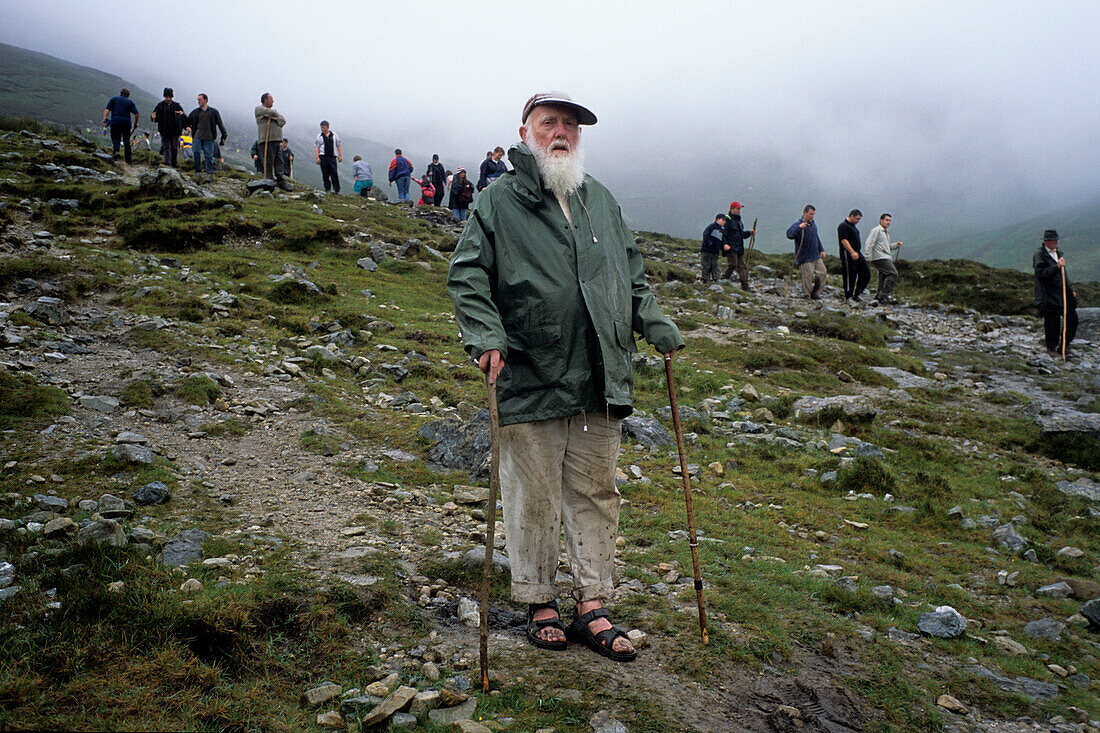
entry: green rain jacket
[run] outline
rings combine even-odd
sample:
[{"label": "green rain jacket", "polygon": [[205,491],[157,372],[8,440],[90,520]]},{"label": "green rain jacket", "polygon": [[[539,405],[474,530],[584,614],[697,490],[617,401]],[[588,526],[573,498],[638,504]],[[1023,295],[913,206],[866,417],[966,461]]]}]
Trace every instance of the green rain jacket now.
[{"label": "green rain jacket", "polygon": [[533,155],[523,143],[511,147],[508,156],[514,168],[483,191],[471,212],[451,261],[448,285],[467,352],[475,359],[488,350],[498,349],[507,363],[498,380],[501,425],[572,416],[609,407],[620,417],[632,412],[634,332],[639,333],[662,354],[685,345],[677,328],[660,310],[645,280],[642,259],[616,201],[605,187],[587,174],[581,187],[570,198],[571,226],[552,192],[542,187]]}]

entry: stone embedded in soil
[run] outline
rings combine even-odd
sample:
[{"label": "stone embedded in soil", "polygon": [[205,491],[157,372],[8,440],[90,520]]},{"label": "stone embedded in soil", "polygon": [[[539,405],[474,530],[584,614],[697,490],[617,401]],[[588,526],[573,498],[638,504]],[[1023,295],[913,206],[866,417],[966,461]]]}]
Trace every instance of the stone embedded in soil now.
[{"label": "stone embedded in soil", "polygon": [[305,691],[302,695],[302,703],[308,706],[316,706],[340,696],[343,691],[343,687],[334,683],[328,682]]},{"label": "stone embedded in soil", "polygon": [[1013,552],[1018,552],[1022,550],[1026,547],[1028,540],[1019,533],[1011,522],[997,527],[994,531],[992,537],[1001,546]]},{"label": "stone embedded in soil", "polygon": [[918,628],[922,633],[939,638],[956,638],[962,636],[966,629],[966,619],[953,608],[949,606],[939,606],[934,611],[921,614],[918,623]]},{"label": "stone embedded in soil", "polygon": [[59,517],[47,523],[43,529],[43,533],[46,538],[55,539],[68,539],[75,535],[79,530],[79,526],[71,519],[67,517]]},{"label": "stone embedded in soil", "polygon": [[372,710],[362,717],[362,727],[367,728],[379,724],[394,713],[402,709],[410,702],[417,692],[415,688],[407,686],[403,686],[398,688]]},{"label": "stone embedded in soil", "polygon": [[937,699],[937,705],[949,711],[957,714],[964,715],[969,712],[967,707],[956,698],[947,694],[942,694]]},{"label": "stone embedded in soil", "polygon": [[1100,629],[1100,599],[1094,599],[1085,603],[1080,610],[1080,614],[1089,621],[1094,628]]},{"label": "stone embedded in soil", "polygon": [[417,693],[412,700],[408,712],[417,718],[421,718],[430,711],[441,705],[440,691],[428,689]]},{"label": "stone embedded in soil", "polygon": [[1045,618],[1028,622],[1024,627],[1024,632],[1032,637],[1045,639],[1051,641],[1058,641],[1062,633],[1065,629],[1065,624],[1052,618]]},{"label": "stone embedded in soil", "polygon": [[1035,592],[1035,596],[1047,597],[1057,599],[1064,599],[1069,597],[1073,591],[1071,586],[1065,582],[1058,582],[1038,588]]},{"label": "stone embedded in soil", "polygon": [[131,497],[136,503],[144,505],[155,505],[162,504],[171,499],[171,495],[166,485],[158,481],[153,481],[134,491]]},{"label": "stone embedded in soil", "polygon": [[111,453],[117,458],[127,462],[136,464],[149,465],[155,462],[156,456],[152,449],[144,445],[128,443],[124,443],[115,446]]},{"label": "stone embedded in soil", "polygon": [[173,567],[183,566],[202,558],[202,544],[209,539],[209,533],[195,528],[178,533],[171,538],[165,546],[162,552],[161,559],[164,564]]},{"label": "stone embedded in soil", "polygon": [[316,723],[319,727],[337,730],[343,730],[346,726],[344,719],[339,712],[333,711],[317,714]]},{"label": "stone embedded in soil", "polygon": [[449,725],[459,720],[470,720],[476,711],[478,702],[478,698],[470,698],[463,703],[453,707],[441,707],[428,711],[428,718],[433,724],[444,726]]},{"label": "stone embedded in soil", "polygon": [[116,546],[125,546],[127,542],[126,534],[118,523],[110,519],[102,519],[81,527],[77,533],[77,541],[79,545],[94,544],[106,544]]}]

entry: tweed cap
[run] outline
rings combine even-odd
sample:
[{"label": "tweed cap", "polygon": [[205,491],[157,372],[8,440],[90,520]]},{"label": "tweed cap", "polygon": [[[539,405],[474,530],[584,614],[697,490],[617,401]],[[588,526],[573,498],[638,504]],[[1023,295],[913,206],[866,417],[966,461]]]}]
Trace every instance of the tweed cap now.
[{"label": "tweed cap", "polygon": [[568,94],[561,92],[542,92],[534,95],[528,99],[523,108],[521,123],[525,123],[530,113],[535,107],[543,105],[558,105],[572,108],[577,116],[578,125],[593,125],[597,124],[597,118],[590,110],[574,101]]}]

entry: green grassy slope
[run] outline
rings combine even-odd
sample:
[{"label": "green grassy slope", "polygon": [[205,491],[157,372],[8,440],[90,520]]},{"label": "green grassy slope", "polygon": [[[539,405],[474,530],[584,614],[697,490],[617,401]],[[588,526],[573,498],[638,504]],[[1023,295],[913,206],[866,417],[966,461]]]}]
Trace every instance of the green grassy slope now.
[{"label": "green grassy slope", "polygon": [[17,116],[27,116],[42,120],[85,128],[93,124],[97,130],[105,103],[124,86],[130,89],[134,100],[146,120],[156,102],[156,98],[122,78],[96,69],[67,62],[48,55],[0,43],[0,113]]},{"label": "green grassy slope", "polygon": [[1100,200],[1093,200],[1083,204],[1043,214],[993,229],[983,234],[948,239],[921,249],[918,255],[929,258],[961,258],[977,260],[990,266],[1030,271],[1032,257],[1039,244],[1044,229],[1056,228],[1063,240],[1062,247],[1070,264],[1070,276],[1077,282],[1100,280],[1100,244],[1093,221],[1100,215]]}]

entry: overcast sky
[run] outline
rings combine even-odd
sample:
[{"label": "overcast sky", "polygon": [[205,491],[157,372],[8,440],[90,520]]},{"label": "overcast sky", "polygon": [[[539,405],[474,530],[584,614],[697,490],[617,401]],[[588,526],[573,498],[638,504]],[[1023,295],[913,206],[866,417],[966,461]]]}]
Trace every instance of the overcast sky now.
[{"label": "overcast sky", "polygon": [[270,90],[295,132],[312,131],[323,116],[340,129],[408,149],[438,152],[460,164],[477,165],[485,149],[514,142],[522,103],[534,90],[565,89],[601,118],[584,136],[594,175],[616,178],[632,173],[657,181],[719,170],[722,193],[765,186],[777,175],[793,186],[859,188],[874,200],[904,199],[932,206],[966,206],[1002,220],[1001,206],[1047,208],[1100,195],[1096,126],[1100,111],[1100,45],[1096,41],[1100,2],[935,2],[614,2],[434,2],[427,0],[291,3],[236,1],[104,3],[79,0],[0,1],[0,40],[128,77],[153,93],[168,83],[186,105],[203,89],[214,106],[250,109],[261,91]]}]

